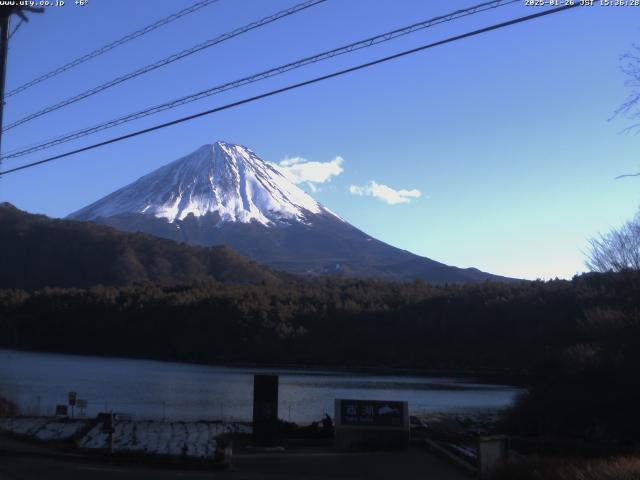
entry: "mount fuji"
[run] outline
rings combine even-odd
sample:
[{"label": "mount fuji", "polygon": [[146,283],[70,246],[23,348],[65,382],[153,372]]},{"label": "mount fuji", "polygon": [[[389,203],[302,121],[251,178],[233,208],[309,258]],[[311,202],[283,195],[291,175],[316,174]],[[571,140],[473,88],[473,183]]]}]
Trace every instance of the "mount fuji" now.
[{"label": "mount fuji", "polygon": [[250,258],[276,268],[299,274],[335,274],[362,277],[376,277],[388,280],[423,280],[436,283],[450,282],[463,283],[487,280],[507,281],[511,279],[486,273],[474,268],[463,269],[446,265],[388,245],[365,234],[316,201],[297,186],[276,166],[264,161],[248,148],[219,141],[201,148],[140,178],[132,183],[69,215],[69,219],[105,224],[126,231],[139,231],[185,243],[199,245],[225,245]]}]

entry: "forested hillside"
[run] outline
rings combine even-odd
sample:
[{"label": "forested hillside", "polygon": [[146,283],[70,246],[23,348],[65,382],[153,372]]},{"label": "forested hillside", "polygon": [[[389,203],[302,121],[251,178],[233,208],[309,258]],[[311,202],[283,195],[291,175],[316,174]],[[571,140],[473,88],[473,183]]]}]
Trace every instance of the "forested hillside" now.
[{"label": "forested hillside", "polygon": [[[60,221],[24,213],[4,203],[0,213],[0,348],[145,358],[208,363],[241,363],[381,369],[402,368],[430,372],[509,373],[530,386],[529,393],[518,401],[507,422],[514,433],[556,434],[612,442],[633,442],[640,422],[636,407],[640,400],[636,374],[640,368],[640,271],[583,274],[570,281],[526,282],[434,285],[419,281],[403,283],[330,277],[297,277],[272,271],[223,248],[190,247],[144,235],[121,233],[106,227],[80,222]],[[61,285],[68,288],[41,288],[47,285]]]},{"label": "forested hillside", "polygon": [[[255,362],[300,365],[400,367],[434,370],[449,368],[470,370],[495,369],[517,371],[528,370],[547,353],[559,351],[566,347],[592,341],[594,331],[618,328],[594,312],[634,312],[640,295],[640,272],[612,274],[587,274],[568,281],[436,286],[418,282],[402,284],[371,281],[322,278],[274,285],[239,285],[209,282],[188,286],[161,286],[150,284],[127,287],[94,287],[90,289],[47,289],[29,293],[18,289],[0,292],[0,340],[2,347],[205,362]],[[602,324],[585,326],[602,318]]]},{"label": "forested hillside", "polygon": [[283,275],[268,268],[248,260],[226,247],[193,247],[158,238],[145,234],[123,233],[112,228],[85,222],[52,219],[42,215],[34,215],[21,211],[7,203],[2,203],[0,210],[0,288],[36,289],[46,287],[87,287],[98,284],[115,285],[131,285],[141,282],[152,282],[164,285],[209,280],[256,283],[261,282],[279,282]]}]

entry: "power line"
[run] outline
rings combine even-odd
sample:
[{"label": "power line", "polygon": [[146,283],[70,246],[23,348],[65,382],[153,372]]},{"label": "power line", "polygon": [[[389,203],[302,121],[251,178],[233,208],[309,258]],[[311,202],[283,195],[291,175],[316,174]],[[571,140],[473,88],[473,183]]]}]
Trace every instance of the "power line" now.
[{"label": "power line", "polygon": [[[193,5],[161,19],[154,23],[148,26],[138,30],[82,56],[70,62],[28,82],[10,91],[6,95],[7,98],[58,75],[124,44],[134,39],[146,34],[170,23],[182,17],[220,0],[201,0]],[[15,29],[13,33],[18,29],[19,24]]]},{"label": "power line", "polygon": [[[1,152],[2,128],[3,124],[5,99],[5,85],[7,65],[7,59],[9,48],[9,40],[17,31],[23,22],[28,22],[28,18],[25,12],[34,13],[42,13],[45,8],[26,5],[21,5],[15,4],[11,6],[3,6],[0,10],[1,13],[0,18],[0,154]],[[10,34],[9,30],[10,19],[13,14],[20,16],[20,21]],[[0,158],[0,170],[2,162]]]},{"label": "power line", "polygon": [[129,73],[111,80],[103,84],[88,90],[8,124],[3,130],[6,131],[42,116],[86,98],[129,80],[167,65],[193,54],[255,29],[266,25],[304,10],[326,1],[327,0],[308,0],[290,8],[278,12],[255,22],[251,23],[172,55]]},{"label": "power line", "polygon": [[543,11],[514,19],[448,38],[362,64],[308,80],[277,89],[255,96],[247,98],[218,107],[130,133],[51,157],[0,172],[0,176],[30,168],[79,153],[91,150],[185,122],[272,96],[309,85],[357,71],[432,48],[499,29],[563,11],[580,6],[581,5],[577,3]]},{"label": "power line", "polygon": [[314,63],[329,59],[337,56],[373,46],[423,29],[488,10],[519,2],[521,0],[493,0],[447,14],[439,16],[381,34],[289,63],[255,74],[158,105],[96,125],[51,139],[37,144],[7,153],[2,159],[15,158],[46,149],[126,123],[189,103],[220,93],[262,80]]}]

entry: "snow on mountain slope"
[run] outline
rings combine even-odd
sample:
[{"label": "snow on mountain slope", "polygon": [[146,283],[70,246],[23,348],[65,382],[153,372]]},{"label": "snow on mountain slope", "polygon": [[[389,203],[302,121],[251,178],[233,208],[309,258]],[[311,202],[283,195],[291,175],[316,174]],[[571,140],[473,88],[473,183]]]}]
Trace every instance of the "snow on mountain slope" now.
[{"label": "snow on mountain slope", "polygon": [[338,217],[322,206],[288,179],[276,166],[264,161],[248,148],[219,141],[212,145],[205,145],[192,153],[160,168],[88,206],[71,214],[69,218],[91,220],[127,213],[138,213],[166,219],[169,223],[184,219],[190,214],[200,217],[216,212],[222,222],[258,223],[265,226],[272,226],[281,222],[297,221],[307,224],[310,214],[328,214]]},{"label": "snow on mountain slope", "polygon": [[69,216],[73,220],[90,221],[111,226],[124,231],[141,232],[193,245],[226,245],[242,255],[280,270],[306,275],[338,275],[379,278],[404,281],[418,278],[438,283],[483,281],[487,279],[509,280],[474,269],[459,269],[394,247],[369,236],[321,205],[295,185],[278,167],[262,160],[246,147],[217,141],[156,170]]}]

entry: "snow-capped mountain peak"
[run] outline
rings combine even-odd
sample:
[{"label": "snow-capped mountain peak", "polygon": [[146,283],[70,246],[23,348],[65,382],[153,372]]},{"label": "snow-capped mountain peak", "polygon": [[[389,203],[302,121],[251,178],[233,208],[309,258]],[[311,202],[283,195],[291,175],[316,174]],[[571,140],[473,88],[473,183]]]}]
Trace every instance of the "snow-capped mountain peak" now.
[{"label": "snow-capped mountain peak", "polygon": [[420,279],[436,282],[474,282],[489,279],[509,280],[472,269],[460,269],[396,248],[369,236],[330,211],[304,192],[276,165],[264,161],[248,148],[223,142],[203,146],[190,154],[152,172],[69,216],[73,220],[88,220],[125,231],[142,232],[179,242],[202,246],[225,245],[245,256],[278,269],[304,275],[336,275],[383,278],[396,281]]},{"label": "snow-capped mountain peak", "polygon": [[160,168],[88,206],[70,215],[70,218],[88,220],[128,213],[143,214],[165,219],[171,223],[184,219],[190,214],[200,217],[217,212],[221,222],[259,223],[265,226],[294,221],[307,223],[313,213],[334,215],[288,179],[277,166],[264,161],[246,147],[219,141],[211,145],[205,145],[192,153]]}]

